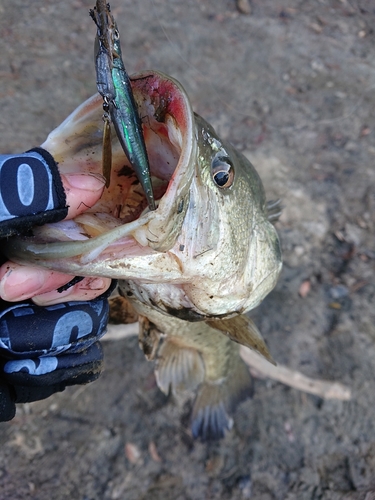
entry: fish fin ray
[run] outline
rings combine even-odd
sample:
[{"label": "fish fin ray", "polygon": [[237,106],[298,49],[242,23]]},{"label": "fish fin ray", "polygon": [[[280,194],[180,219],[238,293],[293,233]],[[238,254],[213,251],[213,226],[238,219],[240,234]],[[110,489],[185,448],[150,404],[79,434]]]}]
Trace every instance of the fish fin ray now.
[{"label": "fish fin ray", "polygon": [[158,355],[157,366],[155,372],[157,383],[162,392],[168,394],[172,389],[172,392],[183,390],[194,390],[204,380],[205,374],[205,367],[201,356],[198,351],[192,348],[182,347],[170,339],[165,339],[159,350]]},{"label": "fish fin ray", "polygon": [[266,206],[268,219],[272,224],[278,221],[278,220],[281,215],[283,208],[280,198],[276,200],[268,200]]},{"label": "fish fin ray", "polygon": [[109,314],[109,322],[116,324],[127,324],[136,322],[138,319],[138,315],[131,303],[125,298],[119,295],[114,295],[109,298],[110,313]]},{"label": "fish fin ray", "polygon": [[[191,429],[194,439],[199,439],[202,441],[208,441],[220,439],[224,437],[226,432],[232,428],[233,424],[233,419],[228,414],[222,401],[214,406],[202,406],[197,409],[191,424]],[[207,392],[212,390],[212,388],[207,386]]]},{"label": "fish fin ray", "polygon": [[138,340],[140,349],[142,350],[147,360],[154,360],[160,343],[161,336],[163,335],[161,331],[157,328],[155,324],[150,321],[145,316],[139,315],[138,319],[139,321],[139,333]]},{"label": "fish fin ray", "polygon": [[250,348],[259,354],[272,364],[276,365],[261,334],[253,321],[245,315],[239,315],[229,319],[209,320],[205,322],[211,327],[220,331],[230,338],[232,341]]},{"label": "fish fin ray", "polygon": [[226,432],[232,428],[233,422],[231,415],[240,403],[253,395],[253,380],[247,367],[238,355],[235,359],[236,364],[230,372],[229,375],[220,381],[212,382],[206,382],[200,386],[193,408],[191,419],[191,429],[194,438],[204,441],[214,440],[223,438]]}]

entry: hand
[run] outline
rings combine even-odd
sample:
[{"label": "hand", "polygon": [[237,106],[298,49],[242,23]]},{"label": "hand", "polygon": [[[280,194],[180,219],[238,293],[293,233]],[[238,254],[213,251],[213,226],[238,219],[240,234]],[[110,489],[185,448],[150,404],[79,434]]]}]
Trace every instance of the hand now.
[{"label": "hand", "polygon": [[97,379],[102,370],[103,356],[99,340],[106,330],[109,308],[106,294],[94,300],[70,302],[56,306],[43,307],[27,302],[13,304],[5,303],[0,304],[4,309],[0,314],[0,421],[6,421],[15,417],[15,404],[36,401],[45,398],[56,392],[63,391],[67,385],[85,384]]},{"label": "hand", "polygon": [[[12,155],[8,157],[0,157],[0,237],[5,237],[19,232],[26,233],[33,225],[59,221],[64,218],[71,219],[93,206],[100,198],[104,188],[104,178],[94,174],[90,175],[74,174],[60,176],[53,158],[44,150],[38,148],[30,153],[31,157],[26,153],[22,155]],[[4,300],[13,302],[27,299],[33,296],[33,301],[41,306],[68,300],[90,300],[102,294],[110,285],[111,280],[99,278],[87,278],[59,294],[56,289],[72,280],[74,276],[32,267],[19,265],[8,261],[0,267],[0,297]]]},{"label": "hand", "polygon": [[[102,351],[98,340],[105,332],[108,314],[107,295],[97,298],[110,287],[111,280],[99,278],[86,278],[63,291],[56,290],[72,280],[73,276],[16,264],[8,261],[0,267],[0,371],[0,421],[12,419],[15,413],[15,403],[39,400],[64,389],[68,385],[90,382],[99,376],[102,364]],[[30,153],[0,157],[0,237],[26,232],[34,225],[74,217],[96,203],[103,191],[104,181],[100,176],[76,174],[60,176],[53,158],[45,150],[37,149]],[[34,302],[19,302],[32,297]],[[59,303],[60,307],[47,307]],[[17,302],[14,306],[9,302]]]}]

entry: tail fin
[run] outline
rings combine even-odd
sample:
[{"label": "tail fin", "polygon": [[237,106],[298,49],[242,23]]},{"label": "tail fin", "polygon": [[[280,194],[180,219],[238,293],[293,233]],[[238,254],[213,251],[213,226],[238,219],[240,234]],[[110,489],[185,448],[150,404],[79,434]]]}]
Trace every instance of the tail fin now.
[{"label": "tail fin", "polygon": [[192,434],[195,439],[199,438],[203,441],[220,439],[225,436],[226,431],[231,429],[233,424],[233,420],[230,415],[233,413],[238,404],[253,395],[253,382],[249,372],[248,368],[239,356],[239,349],[235,344],[232,356],[233,365],[231,370],[229,370],[228,376],[214,383],[204,382],[199,388],[192,412],[191,425]]}]

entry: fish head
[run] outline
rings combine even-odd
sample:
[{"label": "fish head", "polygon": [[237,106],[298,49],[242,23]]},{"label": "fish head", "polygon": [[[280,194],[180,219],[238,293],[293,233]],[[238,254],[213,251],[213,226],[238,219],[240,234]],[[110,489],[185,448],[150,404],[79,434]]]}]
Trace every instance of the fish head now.
[{"label": "fish head", "polygon": [[[9,258],[21,263],[41,266],[79,276],[99,276],[120,279],[124,293],[165,312],[193,320],[217,317],[226,318],[249,310],[257,305],[274,287],[281,268],[281,253],[277,233],[268,219],[266,200],[261,180],[251,163],[230,144],[220,140],[212,127],[192,111],[188,97],[180,84],[168,76],[155,72],[144,72],[131,77],[134,96],[142,122],[157,209],[150,212],[140,185],[114,134],[113,141],[111,183],[95,205],[72,221],[66,221],[33,228],[33,236],[11,238],[6,242],[4,251]],[[81,105],[50,135],[42,146],[54,156],[62,173],[100,173],[102,165],[101,155],[103,128],[101,97],[97,94]]]},{"label": "fish head", "polygon": [[264,187],[258,174],[248,159],[229,143],[220,139],[213,128],[204,120],[195,115],[197,144],[198,144],[194,176],[191,183],[189,205],[177,243],[174,249],[181,260],[185,276],[190,276],[189,283],[183,287],[196,308],[204,315],[220,316],[224,317],[236,313],[240,314],[257,306],[275,285],[281,269],[281,253],[279,240],[275,228],[268,219],[268,213]]}]

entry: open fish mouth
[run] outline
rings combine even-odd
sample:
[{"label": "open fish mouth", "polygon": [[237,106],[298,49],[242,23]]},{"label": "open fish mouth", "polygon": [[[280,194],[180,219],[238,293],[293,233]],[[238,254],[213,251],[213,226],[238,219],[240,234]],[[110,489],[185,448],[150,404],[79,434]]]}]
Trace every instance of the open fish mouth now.
[{"label": "open fish mouth", "polygon": [[[97,204],[72,221],[65,221],[34,228],[32,237],[10,238],[5,251],[13,260],[31,263],[42,263],[44,267],[58,268],[57,259],[70,259],[70,270],[76,268],[83,276],[96,274],[93,266],[85,273],[85,264],[91,263],[100,256],[101,261],[113,259],[115,253],[117,260],[124,257],[152,255],[156,252],[165,252],[173,246],[180,231],[188,204],[190,182],[194,172],[194,161],[196,146],[194,135],[194,116],[186,93],[178,82],[162,74],[153,71],[140,73],[131,78],[133,92],[142,122],[145,141],[150,163],[151,177],[157,207],[156,211],[148,211],[146,196],[117,139],[113,133],[112,170],[111,182]],[[102,97],[95,95],[80,106],[56,129],[48,137],[42,146],[50,152],[58,163],[60,173],[101,173],[101,154],[103,129],[102,112]],[[107,277],[120,277],[116,270],[108,269]],[[67,271],[67,263],[60,267]]]}]

